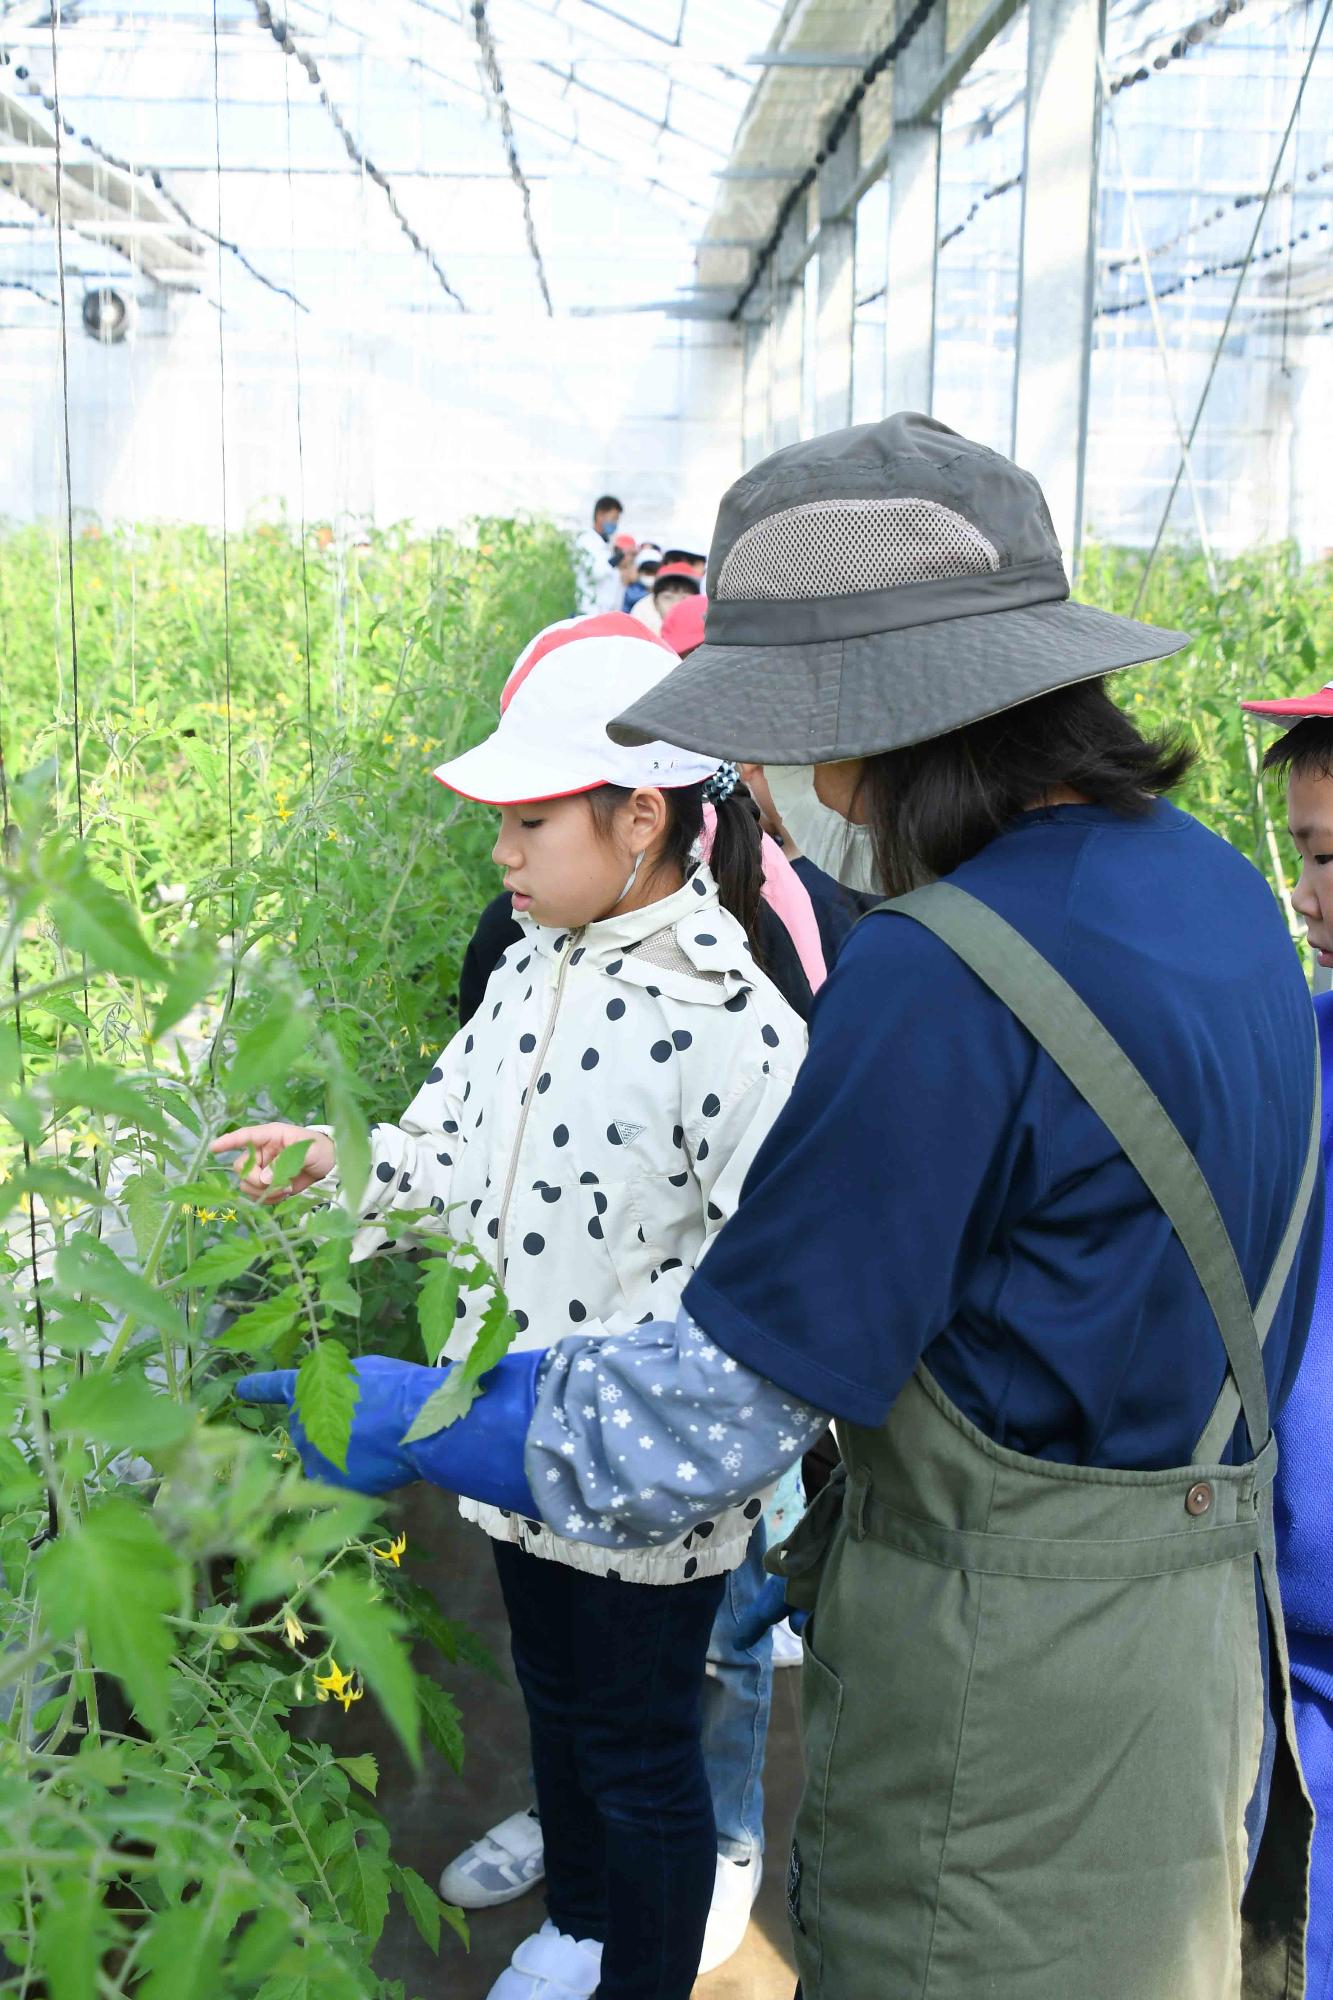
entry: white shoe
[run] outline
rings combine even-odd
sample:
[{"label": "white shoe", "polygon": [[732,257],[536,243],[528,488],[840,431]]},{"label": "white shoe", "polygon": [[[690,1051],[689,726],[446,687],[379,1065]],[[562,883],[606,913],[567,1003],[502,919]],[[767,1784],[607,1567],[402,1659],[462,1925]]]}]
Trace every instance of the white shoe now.
[{"label": "white shoe", "polygon": [[603,1947],[599,1941],[575,1939],[561,1932],[548,1919],[538,1932],[519,1943],[509,1964],[489,1991],[488,2000],[590,2000],[598,1985]]},{"label": "white shoe", "polygon": [[718,1968],[733,1956],[743,1941],[762,1880],[762,1855],[756,1852],[748,1862],[738,1862],[719,1854],[713,1894],[698,1972],[702,1976]]},{"label": "white shoe", "polygon": [[535,1808],[510,1815],[458,1855],[443,1871],[438,1885],[442,1899],[469,1910],[497,1906],[516,1899],[542,1880],[544,1873],[544,1851],[542,1829]]},{"label": "white shoe", "polygon": [[788,1620],[784,1618],[772,1627],[773,1648],[772,1653],[772,1664],[774,1669],[803,1665],[803,1641],[793,1630]]}]

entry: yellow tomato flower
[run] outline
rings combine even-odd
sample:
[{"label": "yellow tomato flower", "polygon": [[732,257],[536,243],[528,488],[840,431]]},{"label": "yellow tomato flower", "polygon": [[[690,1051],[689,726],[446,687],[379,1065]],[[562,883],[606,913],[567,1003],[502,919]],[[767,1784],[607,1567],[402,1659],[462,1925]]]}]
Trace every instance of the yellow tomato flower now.
[{"label": "yellow tomato flower", "polygon": [[293,1649],[306,1640],[306,1632],[295,1615],[290,1610],[285,1614],[283,1627],[285,1640]]},{"label": "yellow tomato flower", "polygon": [[339,840],[339,833],[334,829],[330,828],[327,832],[326,837],[327,839],[335,842]]},{"label": "yellow tomato flower", "polygon": [[280,821],[287,822],[292,816],[291,810],[285,806],[278,806],[276,809],[276,815]]},{"label": "yellow tomato flower", "polygon": [[330,1697],[342,1704],[346,1713],[352,1702],[361,1699],[364,1691],[356,1682],[354,1675],[345,1674],[338,1666],[336,1660],[330,1658],[330,1673],[326,1676],[315,1675],[314,1681],[321,1698],[326,1700]]},{"label": "yellow tomato flower", "polygon": [[210,1222],[217,1219],[218,1211],[204,1207],[195,1207],[196,1218],[203,1222]]},{"label": "yellow tomato flower", "polygon": [[379,1559],[392,1563],[395,1568],[400,1566],[401,1558],[407,1547],[407,1540],[405,1532],[393,1539],[387,1547],[372,1546],[372,1553]]}]

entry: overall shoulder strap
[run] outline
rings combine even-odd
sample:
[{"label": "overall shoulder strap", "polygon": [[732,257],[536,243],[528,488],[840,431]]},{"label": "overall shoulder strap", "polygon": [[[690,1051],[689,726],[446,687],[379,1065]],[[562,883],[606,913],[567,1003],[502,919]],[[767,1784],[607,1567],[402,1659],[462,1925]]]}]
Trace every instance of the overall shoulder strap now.
[{"label": "overall shoulder strap", "polygon": [[[919,922],[946,943],[1019,1019],[1108,1128],[1172,1224],[1213,1311],[1229,1363],[1231,1383],[1256,1452],[1269,1435],[1268,1399],[1261,1350],[1297,1245],[1314,1182],[1319,1134],[1317,1111],[1301,1192],[1260,1305],[1267,1317],[1258,1324],[1231,1241],[1198,1162],[1133,1062],[1060,973],[1014,928],[982,902],[944,881],[877,906]],[[1222,1407],[1221,1402],[1203,1437],[1211,1441]],[[1234,1411],[1221,1443],[1234,1426]]]}]

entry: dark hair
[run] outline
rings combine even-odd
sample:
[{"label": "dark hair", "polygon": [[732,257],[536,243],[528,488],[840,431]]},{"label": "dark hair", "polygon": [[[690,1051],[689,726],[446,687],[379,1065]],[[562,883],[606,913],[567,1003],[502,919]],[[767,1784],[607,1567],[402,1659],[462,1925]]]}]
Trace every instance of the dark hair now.
[{"label": "dark hair", "polygon": [[687,596],[701,594],[702,586],[698,578],[676,574],[663,576],[659,573],[653,579],[652,589],[655,602],[659,592],[675,588],[681,589]]},{"label": "dark hair", "polygon": [[[764,967],[759,928],[763,876],[758,808],[744,785],[738,783],[729,798],[715,805],[716,829],[708,863],[718,886],[720,903],[741,923],[756,963]],[[668,817],[667,833],[655,869],[677,871],[683,880],[690,874],[693,850],[703,831],[703,785],[663,788]],[[634,794],[630,788],[607,783],[586,795],[599,833],[607,833],[616,810]]]},{"label": "dark hair", "polygon": [[623,514],[623,504],[616,496],[608,494],[603,494],[596,499],[593,509],[593,519],[605,512],[614,511],[618,514]]},{"label": "dark hair", "polygon": [[1263,759],[1262,770],[1288,776],[1333,776],[1333,719],[1311,717],[1302,719],[1270,746]]},{"label": "dark hair", "polygon": [[1107,694],[1099,676],[1046,694],[928,741],[867,757],[856,796],[872,830],[877,865],[887,894],[898,895],[925,880],[950,874],[1029,808],[1063,786],[1094,803],[1130,815],[1144,814],[1154,797],[1175,787],[1193,765],[1195,753],[1186,743],[1168,738],[1146,739]]}]

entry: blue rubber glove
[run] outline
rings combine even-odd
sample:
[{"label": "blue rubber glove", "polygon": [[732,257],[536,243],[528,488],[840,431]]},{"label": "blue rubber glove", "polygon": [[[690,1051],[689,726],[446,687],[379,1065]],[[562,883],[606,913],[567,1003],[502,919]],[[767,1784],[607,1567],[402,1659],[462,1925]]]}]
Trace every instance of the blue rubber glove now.
[{"label": "blue rubber glove", "polygon": [[428,1438],[406,1445],[403,1439],[423,1405],[445,1380],[450,1364],[429,1367],[374,1354],[352,1362],[359,1389],[344,1475],[312,1445],[293,1409],[296,1371],[288,1369],[248,1375],[236,1382],[235,1393],[242,1402],[283,1404],[292,1412],[287,1426],[308,1477],[376,1496],[421,1479],[451,1492],[541,1520],[524,1468],[525,1443],[536,1400],[536,1380],[545,1350],[510,1353],[481,1379],[480,1392],[466,1415]]},{"label": "blue rubber glove", "polygon": [[809,1619],[809,1611],[789,1605],[786,1599],[786,1579],[775,1575],[766,1578],[751,1603],[736,1621],[735,1639],[743,1649],[752,1648],[772,1626],[787,1618],[794,1633],[802,1632]]}]

